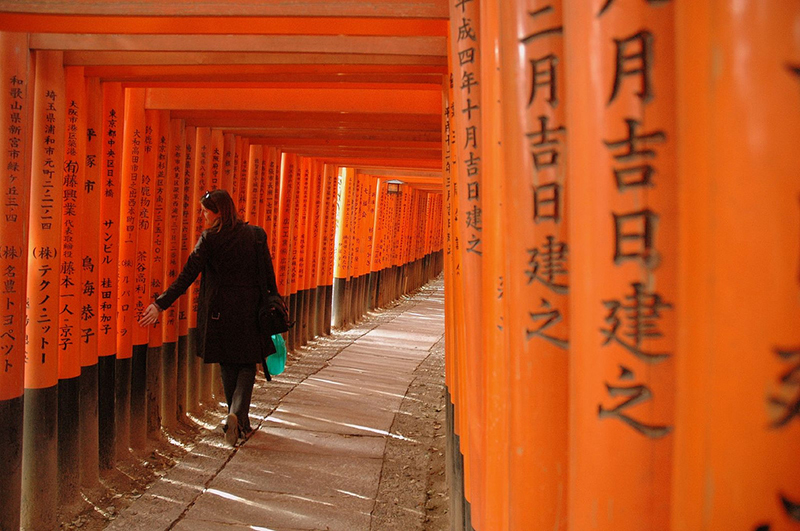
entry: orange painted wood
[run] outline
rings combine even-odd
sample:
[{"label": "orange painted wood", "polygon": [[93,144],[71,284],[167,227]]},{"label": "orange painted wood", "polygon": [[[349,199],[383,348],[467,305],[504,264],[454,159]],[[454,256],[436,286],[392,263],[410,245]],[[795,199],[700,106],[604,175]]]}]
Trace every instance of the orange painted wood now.
[{"label": "orange painted wood", "polygon": [[322,244],[322,266],[320,270],[321,277],[319,281],[320,285],[328,287],[333,285],[334,272],[334,259],[336,231],[337,207],[337,202],[338,168],[329,164],[324,165],[326,211],[325,218],[325,232]]},{"label": "orange painted wood", "polygon": [[750,531],[792,530],[800,526],[798,466],[794,453],[800,438],[800,423],[797,416],[798,389],[795,383],[800,338],[796,324],[800,311],[798,293],[800,204],[799,154],[795,147],[800,123],[800,42],[797,38],[800,8],[796,3],[733,4],[716,1],[676,6],[677,59],[679,226],[678,356],[675,363],[678,382],[672,492],[671,531],[698,529],[712,531],[735,528]]},{"label": "orange painted wood", "polygon": [[82,367],[97,365],[99,351],[98,346],[100,302],[99,291],[100,291],[101,239],[102,168],[103,128],[103,91],[99,78],[86,78],[87,102],[87,128],[85,132],[86,146],[86,157],[84,163],[83,181],[80,185],[79,194],[79,202],[83,204],[83,213],[84,221],[81,236],[84,241],[81,250],[80,274],[80,354]]},{"label": "orange painted wood", "polygon": [[[186,142],[184,123],[180,120],[171,119],[169,123],[169,137],[167,181],[166,187],[168,212],[165,222],[167,228],[165,232],[164,271],[162,287],[158,292],[158,296],[176,279],[183,265],[180,261],[181,253],[181,238],[183,203],[183,184],[186,162],[185,150]],[[163,330],[163,341],[173,343],[178,341],[178,316],[180,305],[173,304],[170,308],[164,311],[161,315]]]},{"label": "orange painted wood", "polygon": [[566,72],[571,88],[567,91],[570,187],[569,234],[573,284],[570,295],[571,338],[570,402],[569,525],[576,530],[592,526],[599,530],[659,530],[667,528],[669,517],[675,390],[677,207],[673,3],[611,2],[596,1],[582,5],[564,3],[564,27],[575,29],[565,34]]},{"label": "orange painted wood", "polygon": [[227,17],[231,16],[242,17],[254,16],[262,17],[356,17],[369,19],[390,17],[405,18],[446,18],[447,10],[442,2],[430,0],[401,0],[389,3],[367,3],[357,0],[347,0],[336,2],[325,0],[312,0],[301,3],[288,3],[282,0],[269,0],[257,3],[232,4],[225,1],[198,4],[190,0],[180,0],[169,4],[150,0],[134,4],[128,4],[123,11],[119,5],[93,0],[78,0],[65,4],[59,1],[47,0],[13,0],[6,3],[6,11],[17,13],[26,13],[115,16],[122,15],[140,17],[197,17],[214,16]]},{"label": "orange painted wood", "polygon": [[[513,352],[509,348],[509,329],[506,319],[508,306],[505,297],[517,295],[507,291],[507,282],[512,270],[507,263],[508,240],[522,240],[530,230],[530,221],[505,225],[508,213],[505,189],[511,173],[518,171],[519,165],[505,167],[502,150],[506,143],[502,125],[503,112],[500,82],[503,77],[497,74],[502,71],[498,52],[503,31],[500,25],[500,2],[480,2],[481,28],[481,101],[483,106],[481,139],[483,171],[481,185],[481,210],[479,219],[475,219],[476,212],[472,210],[473,222],[481,228],[485,253],[483,257],[482,292],[483,351],[488,354],[485,364],[486,379],[485,496],[483,523],[498,531],[510,530],[509,496],[512,490],[509,477],[515,471],[510,465],[511,458],[510,433],[511,428],[509,387]],[[545,490],[530,479],[525,486],[516,487],[528,492]],[[551,390],[550,382],[540,378],[535,386]],[[530,187],[516,190],[517,195],[529,196]],[[470,81],[462,77],[455,86],[461,89]],[[535,513],[540,511],[527,508],[523,512]],[[514,107],[513,114],[520,114],[520,110]],[[538,488],[525,488],[535,484]]]},{"label": "orange painted wood", "polygon": [[473,83],[481,83],[480,31],[481,23],[479,1],[459,5],[451,4],[451,52],[453,59],[452,71],[454,84],[453,99],[455,118],[453,122],[458,160],[455,172],[460,192],[458,198],[459,211],[458,228],[462,242],[462,273],[465,319],[468,324],[465,331],[465,363],[466,405],[469,435],[464,447],[465,461],[465,496],[471,505],[473,527],[485,528],[482,490],[485,485],[484,461],[485,457],[485,362],[482,352],[482,340],[481,297],[482,289],[481,268],[483,252],[481,231],[477,228],[475,220],[481,215],[481,178],[483,171],[481,133],[482,102],[480,92]]},{"label": "orange painted wood", "polygon": [[108,356],[116,354],[117,323],[119,246],[119,222],[122,191],[120,185],[122,158],[123,125],[125,108],[123,90],[119,83],[103,83],[102,134],[101,184],[101,214],[99,282],[98,356]]},{"label": "orange painted wood", "polygon": [[64,132],[66,107],[64,71],[61,52],[37,52],[34,56],[35,69],[32,117],[31,170],[31,187],[29,225],[29,250],[27,286],[28,301],[26,334],[27,341],[24,383],[26,389],[41,389],[55,386],[58,379],[58,356],[59,284],[62,199],[62,172],[64,157]]},{"label": "orange painted wood", "polygon": [[[165,112],[160,112],[156,115],[158,131],[153,134],[153,148],[155,152],[155,163],[152,193],[152,234],[151,263],[148,274],[147,297],[144,302],[145,307],[162,293],[167,288],[164,284],[165,271],[167,267],[169,246],[168,242],[171,201],[171,184],[170,143],[171,127],[169,114]],[[149,339],[148,344],[150,348],[156,348],[162,346],[166,332],[164,328],[164,316],[162,312],[161,318],[156,321],[149,331]]]},{"label": "orange painted wood", "polygon": [[316,17],[206,17],[190,16],[160,17],[92,16],[82,15],[68,17],[69,25],[65,27],[65,17],[57,15],[18,13],[5,13],[0,22],[0,31],[16,31],[36,33],[51,33],[66,32],[84,34],[176,34],[235,35],[239,34],[316,35],[374,35],[397,36],[446,35],[446,20],[431,19]]},{"label": "orange painted wood", "polygon": [[292,218],[292,197],[295,184],[293,179],[296,156],[292,155],[283,155],[281,166],[281,187],[279,207],[279,235],[275,261],[277,284],[281,295],[285,297],[289,295],[289,260]]},{"label": "orange painted wood", "polygon": [[360,113],[369,112],[438,114],[441,104],[439,94],[433,90],[406,91],[402,93],[387,89],[383,90],[367,89],[331,89],[323,92],[311,89],[238,89],[236,99],[229,98],[227,89],[200,88],[188,89],[148,89],[147,107],[155,109],[196,109],[244,111],[254,110],[330,112],[331,111]]},{"label": "orange painted wood", "polygon": [[263,150],[262,146],[256,145],[250,145],[249,150],[247,173],[247,178],[245,188],[246,192],[245,213],[244,220],[250,222],[251,224],[258,225],[258,200],[260,184],[260,174],[263,155]]},{"label": "orange painted wood", "polygon": [[236,187],[236,192],[238,197],[233,197],[239,209],[240,218],[245,219],[247,212],[248,177],[250,161],[250,155],[251,151],[248,139],[243,139],[240,148],[240,161]]},{"label": "orange painted wood", "polygon": [[340,279],[348,279],[348,266],[350,249],[351,231],[351,211],[350,204],[352,201],[352,180],[355,179],[355,172],[350,168],[343,168],[339,175],[337,193],[337,208],[336,241],[335,260],[334,277]]},{"label": "orange painted wood", "polygon": [[294,65],[301,63],[324,66],[363,66],[367,65],[397,67],[418,66],[422,68],[441,68],[446,62],[445,57],[436,55],[360,54],[346,53],[300,53],[296,54],[283,52],[200,52],[100,51],[66,51],[65,56],[65,65],[76,66],[146,66],[217,64],[260,65]]},{"label": "orange painted wood", "polygon": [[[191,229],[190,241],[193,249],[205,228],[205,221],[200,204],[200,200],[207,190],[207,185],[203,155],[203,140],[207,137],[202,128],[197,128],[194,137],[194,144],[191,150],[194,156],[191,162],[191,201],[189,206]],[[197,327],[197,314],[199,302],[199,278],[192,285],[189,291],[188,323],[189,329]],[[190,150],[187,145],[187,169],[190,162],[188,155]],[[189,140],[187,130],[187,140]]]},{"label": "orange painted wood", "polygon": [[[186,126],[184,130],[184,162],[182,192],[181,227],[181,244],[178,274],[196,245],[195,232],[195,219],[194,215],[197,202],[193,202],[194,170],[194,164],[196,141],[196,127]],[[190,289],[180,297],[180,307],[178,316],[179,322],[179,336],[186,336],[190,327],[191,301],[192,294]]]},{"label": "orange painted wood", "polygon": [[132,348],[137,328],[141,328],[136,323],[136,256],[139,214],[140,191],[142,176],[145,171],[144,156],[145,120],[144,89],[125,89],[125,115],[120,153],[122,161],[120,184],[121,203],[118,223],[119,231],[118,301],[117,324],[117,359],[127,359],[132,357]]},{"label": "orange painted wood", "polygon": [[230,177],[230,188],[227,189],[238,208],[239,186],[239,178],[242,161],[242,145],[244,140],[241,136],[237,135],[234,138],[234,147],[232,173]]},{"label": "orange painted wood", "polygon": [[236,165],[236,137],[230,133],[224,133],[223,138],[223,160],[221,172],[221,180],[220,187],[228,192],[233,196],[233,192],[234,173]]},{"label": "orange painted wood", "polygon": [[308,237],[307,254],[306,289],[315,289],[319,286],[320,254],[320,241],[324,227],[322,198],[324,185],[323,164],[315,159],[312,163],[311,174],[310,202],[308,209],[308,218],[307,229]]},{"label": "orange painted wood", "polygon": [[[160,116],[167,113],[151,110],[145,110],[145,126],[142,142],[142,169],[139,182],[138,209],[136,223],[137,242],[134,264],[135,269],[134,300],[133,312],[137,322],[146,307],[152,302],[151,288],[154,265],[154,219],[157,199],[155,187],[157,178],[158,144],[160,133]],[[158,338],[153,345],[149,343],[151,333],[148,328],[136,325],[132,327],[134,345],[160,346],[162,342],[161,331],[156,334]]]},{"label": "orange painted wood", "polygon": [[266,175],[263,187],[263,203],[264,208],[263,227],[266,231],[271,255],[275,256],[278,227],[278,216],[280,189],[279,175],[280,161],[280,152],[275,148],[267,148],[266,167]]},{"label": "orange painted wood", "polygon": [[0,32],[0,63],[3,77],[0,81],[0,106],[3,110],[0,116],[0,167],[7,169],[0,174],[0,193],[4,197],[0,209],[0,238],[6,251],[0,257],[0,270],[7,272],[0,301],[6,309],[0,322],[0,400],[10,400],[22,396],[24,387],[25,355],[25,310],[28,267],[28,240],[25,236],[26,228],[30,226],[28,215],[30,187],[23,185],[27,181],[28,141],[31,126],[28,117],[31,111],[29,99],[32,75],[30,71],[26,35]]},{"label": "orange painted wood", "polygon": [[66,92],[62,111],[65,115],[63,164],[61,174],[62,192],[61,196],[62,208],[60,251],[58,317],[58,367],[59,379],[77,378],[81,372],[80,345],[80,320],[81,316],[80,297],[80,278],[82,249],[86,240],[83,239],[85,218],[83,214],[84,205],[78,198],[84,180],[86,149],[87,96],[83,69],[79,67],[69,67],[64,70]]},{"label": "orange painted wood", "polygon": [[371,252],[371,262],[370,273],[381,271],[383,268],[384,250],[388,228],[386,224],[386,211],[389,194],[386,193],[386,188],[385,179],[377,178],[376,183],[375,214],[373,221],[373,236]]},{"label": "orange painted wood", "polygon": [[196,147],[195,170],[196,178],[200,180],[204,183],[202,194],[211,189],[211,154],[212,150],[211,141],[211,129],[207,127],[197,127],[196,132]]},{"label": "orange painted wood", "polygon": [[[510,235],[505,243],[509,266],[504,277],[505,321],[508,330],[510,439],[509,498],[509,529],[518,530],[537,528],[567,529],[569,363],[569,257],[566,164],[566,86],[569,81],[564,66],[562,1],[548,1],[536,15],[531,14],[528,3],[516,1],[499,5],[500,24],[501,68],[509,74],[500,78],[502,107],[493,116],[503,116],[504,186],[505,234]],[[540,485],[537,489],[524,488],[531,484]]]},{"label": "orange painted wood", "polygon": [[223,131],[218,129],[212,129],[209,145],[209,160],[208,162],[209,190],[214,190],[222,187],[225,161],[224,162],[225,142]]},{"label": "orange painted wood", "polygon": [[294,294],[304,289],[306,260],[308,204],[308,193],[310,186],[310,169],[311,159],[301,157],[299,166],[295,167],[295,177],[297,181],[296,194],[294,198],[294,218],[292,238],[291,269],[290,273],[291,283],[290,293]]}]

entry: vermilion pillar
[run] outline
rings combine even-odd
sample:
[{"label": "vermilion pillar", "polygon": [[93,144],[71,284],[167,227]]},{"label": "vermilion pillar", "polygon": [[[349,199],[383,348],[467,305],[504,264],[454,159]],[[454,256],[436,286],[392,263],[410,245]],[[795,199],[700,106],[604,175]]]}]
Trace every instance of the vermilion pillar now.
[{"label": "vermilion pillar", "polygon": [[[483,349],[481,312],[483,240],[481,221],[482,217],[481,181],[484,171],[481,118],[483,114],[481,97],[480,0],[450,4],[450,22],[454,118],[452,122],[456,143],[454,147],[458,157],[454,174],[459,188],[458,203],[459,211],[457,231],[461,239],[464,319],[467,324],[465,332],[465,381],[467,393],[465,397],[469,434],[465,465],[465,492],[467,505],[465,527],[485,528],[482,505],[485,499],[481,494],[485,484],[485,374],[485,360]],[[471,520],[472,510],[475,518]]]},{"label": "vermilion pillar", "polygon": [[84,206],[79,194],[84,180],[86,149],[86,84],[82,67],[69,67],[65,69],[66,84],[65,103],[64,160],[61,176],[62,186],[62,216],[60,246],[58,321],[58,360],[59,364],[58,405],[59,503],[65,507],[76,506],[80,501],[80,467],[74,465],[80,461],[80,379],[81,369],[80,346],[80,272],[85,218],[83,214]]},{"label": "vermilion pillar", "polygon": [[337,209],[336,197],[337,189],[337,167],[326,163],[324,167],[325,189],[325,230],[321,244],[321,252],[320,285],[324,286],[325,298],[323,321],[323,334],[330,335],[332,316],[333,294],[334,245],[336,229]]},{"label": "vermilion pillar", "polygon": [[62,172],[64,157],[64,123],[66,108],[63,56],[62,52],[35,52],[35,70],[31,152],[29,238],[26,330],[27,342],[25,375],[21,529],[55,529],[57,525],[58,476],[57,471],[57,455],[59,278],[61,246]]},{"label": "vermilion pillar", "polygon": [[[670,492],[675,390],[674,374],[676,331],[677,208],[673,4],[632,0],[599,0],[588,3],[564,3],[564,29],[566,74],[569,187],[570,308],[571,330],[570,402],[569,528],[624,531],[665,530],[670,515]],[[538,141],[545,129],[556,139],[558,122],[549,121],[536,130]]]},{"label": "vermilion pillar", "polygon": [[0,424],[0,431],[6,435],[0,441],[0,482],[0,529],[18,529],[20,524],[21,477],[23,438],[23,404],[25,353],[25,299],[27,279],[28,243],[24,230],[28,225],[28,201],[29,187],[22,185],[27,181],[28,146],[30,101],[29,94],[29,55],[26,35],[0,32],[0,146],[0,167],[7,169],[0,174],[0,192],[4,199],[0,207],[0,239],[8,252],[0,256],[0,269],[6,272],[5,287],[0,294],[0,302],[6,310],[0,328]]},{"label": "vermilion pillar", "polygon": [[[178,309],[178,334],[179,378],[186,377],[178,382],[179,393],[184,394],[186,407],[184,413],[196,410],[198,401],[197,388],[197,359],[190,344],[190,327],[189,316],[191,312],[191,289],[179,298]],[[192,126],[184,126],[184,137],[182,177],[181,191],[182,189],[180,247],[179,265],[178,274],[186,262],[196,243],[193,231],[193,215],[194,209],[192,187],[192,177],[194,154],[194,147],[196,143],[196,128]]]},{"label": "vermilion pillar", "polygon": [[99,483],[99,403],[98,374],[99,276],[101,240],[101,174],[103,115],[103,93],[99,78],[86,78],[86,103],[87,121],[85,133],[86,149],[83,176],[78,192],[79,202],[83,204],[82,216],[84,220],[81,228],[85,239],[81,249],[79,269],[79,306],[80,332],[79,336],[81,367],[80,390],[80,442],[81,484],[90,489]]},{"label": "vermilion pillar", "polygon": [[224,173],[224,158],[225,142],[222,130],[218,129],[212,129],[209,147],[209,166],[208,170],[209,182],[209,190],[222,188]]},{"label": "vermilion pillar", "polygon": [[[125,113],[122,142],[119,151],[121,157],[119,228],[119,259],[117,271],[118,276],[116,394],[116,455],[120,460],[128,457],[132,440],[131,433],[132,398],[136,401],[137,395],[132,396],[132,378],[134,362],[134,335],[138,326],[135,321],[136,254],[140,183],[144,167],[145,109],[145,89],[125,89]],[[137,359],[142,356],[137,352]]]},{"label": "vermilion pillar", "polygon": [[678,531],[743,529],[749,531],[793,530],[800,527],[800,463],[796,458],[800,434],[797,376],[800,358],[800,279],[800,239],[800,154],[796,148],[800,125],[800,6],[795,2],[735,2],[676,3],[679,133],[678,144],[680,207],[679,328],[677,370],[678,384],[671,530]]},{"label": "vermilion pillar", "polygon": [[[168,200],[165,221],[165,246],[163,254],[164,262],[162,288],[154,291],[153,295],[159,295],[176,279],[182,265],[180,261],[181,251],[181,230],[183,206],[183,183],[185,163],[185,134],[183,122],[172,118],[170,122],[167,177],[166,186]],[[184,418],[186,411],[186,344],[185,340],[179,345],[179,318],[180,302],[171,306],[160,315],[163,329],[163,369],[162,378],[164,385],[162,397],[162,418],[166,428],[176,428],[176,422]]]},{"label": "vermilion pillar", "polygon": [[[480,217],[472,221],[483,233],[482,309],[483,337],[483,351],[491,354],[491,362],[486,362],[486,454],[484,463],[486,483],[482,495],[486,501],[484,521],[497,531],[509,530],[509,477],[510,473],[509,418],[509,370],[514,351],[508,348],[508,337],[512,330],[507,325],[507,308],[511,311],[524,312],[524,306],[518,298],[520,294],[516,290],[507,291],[508,278],[523,268],[518,266],[512,269],[507,262],[509,240],[521,240],[530,231],[531,221],[518,219],[513,224],[518,230],[508,233],[506,219],[514,215],[508,213],[506,188],[510,172],[518,171],[519,165],[506,168],[502,153],[506,145],[502,127],[503,109],[500,82],[503,76],[498,51],[502,34],[499,21],[499,2],[480,2],[480,13],[483,44],[481,48],[482,86],[472,88],[480,90],[483,109],[482,135],[481,139],[483,172],[481,187],[482,197]],[[529,196],[529,185],[515,190],[514,196]],[[508,295],[516,304],[510,306],[504,300]],[[523,489],[527,492],[542,490],[541,484],[538,489]],[[528,474],[529,484],[538,484]],[[540,511],[531,509],[524,512],[531,514]]]},{"label": "vermilion pillar", "polygon": [[124,94],[119,83],[103,83],[102,138],[100,172],[101,192],[100,217],[101,221],[98,275],[99,283],[97,291],[98,307],[98,417],[101,468],[108,469],[114,466],[116,447],[116,408],[115,404],[117,304],[120,200],[121,196],[120,179],[123,121],[124,117]]},{"label": "vermilion pillar", "polygon": [[509,343],[509,405],[510,421],[508,526],[514,530],[568,528],[566,491],[568,484],[568,377],[570,337],[568,314],[570,245],[567,230],[568,210],[566,96],[567,78],[563,50],[564,29],[561,0],[552,0],[531,11],[527,2],[516,1],[499,4],[500,23],[501,89],[502,108],[492,115],[503,117],[504,203],[507,265],[503,293],[506,311],[504,321]]}]

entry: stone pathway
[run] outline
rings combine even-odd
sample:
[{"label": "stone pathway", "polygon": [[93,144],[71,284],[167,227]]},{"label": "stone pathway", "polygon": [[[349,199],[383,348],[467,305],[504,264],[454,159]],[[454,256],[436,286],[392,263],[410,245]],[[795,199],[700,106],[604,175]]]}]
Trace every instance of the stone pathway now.
[{"label": "stone pathway", "polygon": [[[388,443],[407,443],[409,449],[420,442],[393,431],[400,410],[418,369],[435,348],[443,349],[443,282],[440,278],[389,309],[377,312],[352,329],[319,340],[299,350],[284,374],[256,387],[251,418],[259,429],[238,449],[225,448],[220,430],[208,434],[191,452],[116,519],[106,530],[141,530],[212,531],[227,530],[284,531],[369,531],[374,528],[373,512],[386,504],[379,495]],[[409,510],[417,521],[423,516],[423,507]]]}]

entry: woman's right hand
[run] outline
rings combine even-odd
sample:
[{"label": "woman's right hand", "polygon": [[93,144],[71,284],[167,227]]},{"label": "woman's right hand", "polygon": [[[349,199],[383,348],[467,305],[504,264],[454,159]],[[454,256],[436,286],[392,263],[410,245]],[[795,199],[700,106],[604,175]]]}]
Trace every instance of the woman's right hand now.
[{"label": "woman's right hand", "polygon": [[139,326],[145,327],[155,323],[157,321],[160,309],[155,303],[151,303],[143,312],[139,321]]}]

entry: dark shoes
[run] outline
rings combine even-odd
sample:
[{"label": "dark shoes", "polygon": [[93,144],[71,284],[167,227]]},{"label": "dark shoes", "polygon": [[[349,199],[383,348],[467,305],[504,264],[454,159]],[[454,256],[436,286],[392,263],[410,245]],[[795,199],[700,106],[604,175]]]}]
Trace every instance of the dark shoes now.
[{"label": "dark shoes", "polygon": [[239,425],[237,416],[233,413],[230,413],[227,417],[226,423],[225,434],[225,439],[228,444],[232,447],[234,447],[239,437]]}]

